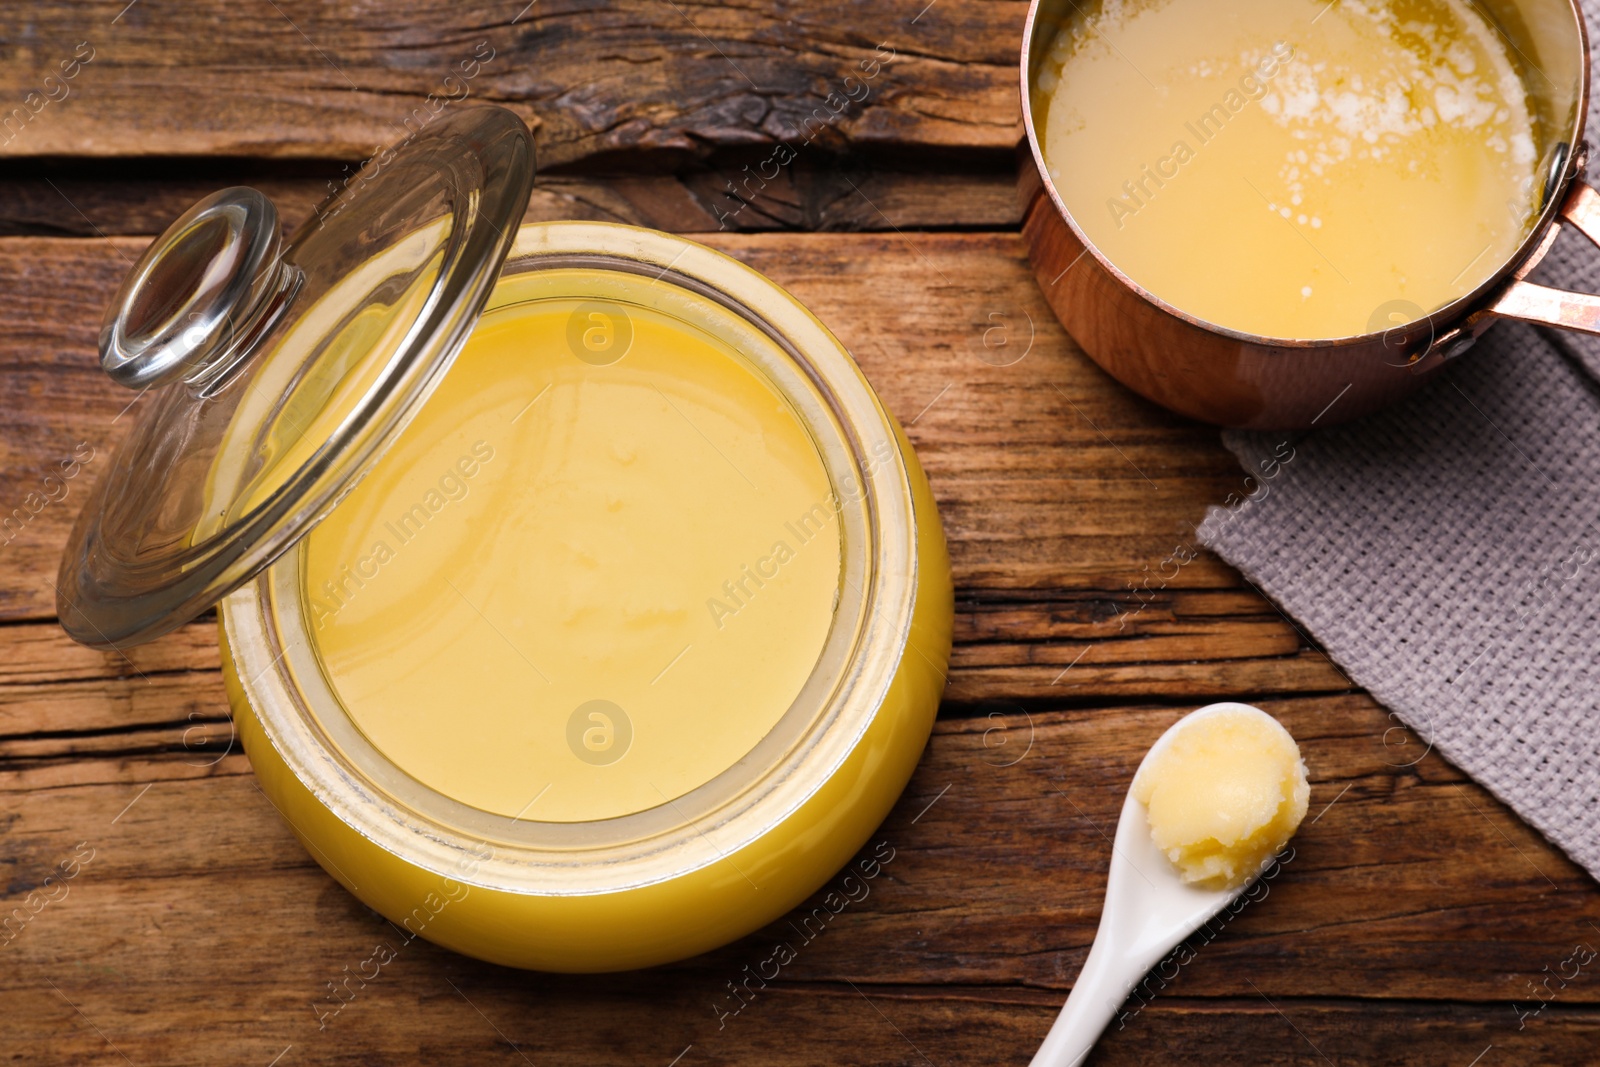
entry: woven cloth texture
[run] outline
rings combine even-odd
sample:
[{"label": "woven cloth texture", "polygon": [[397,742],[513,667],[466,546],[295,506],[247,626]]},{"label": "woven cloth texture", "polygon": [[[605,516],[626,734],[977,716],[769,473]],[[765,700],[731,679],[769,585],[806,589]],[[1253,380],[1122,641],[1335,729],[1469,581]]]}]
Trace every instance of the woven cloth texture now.
[{"label": "woven cloth texture", "polygon": [[[1411,400],[1354,423],[1301,435],[1226,432],[1223,440],[1255,478],[1249,499],[1209,510],[1198,537],[1292,615],[1354,682],[1368,690],[1423,740],[1405,743],[1398,727],[1381,739],[1390,764],[1411,764],[1430,746],[1488,788],[1598,879],[1600,864],[1600,340],[1504,322]],[[1600,292],[1600,251],[1568,227],[1533,278],[1547,285]],[[1600,108],[1591,108],[1589,130],[1600,130]],[[1591,28],[1600,0],[1585,0]]]}]

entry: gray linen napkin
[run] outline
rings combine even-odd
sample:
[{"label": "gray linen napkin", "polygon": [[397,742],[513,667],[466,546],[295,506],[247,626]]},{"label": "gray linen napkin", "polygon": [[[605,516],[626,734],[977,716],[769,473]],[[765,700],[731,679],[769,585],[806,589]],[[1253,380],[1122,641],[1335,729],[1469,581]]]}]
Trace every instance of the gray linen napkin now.
[{"label": "gray linen napkin", "polygon": [[[1503,322],[1415,398],[1355,423],[1303,435],[1226,432],[1224,442],[1258,480],[1249,500],[1211,509],[1198,531],[1200,540],[1237,568],[1315,636],[1335,662],[1444,756],[1480,782],[1600,879],[1600,559],[1600,340]],[[1545,284],[1595,292],[1600,284],[1600,251],[1569,228],[1534,277]],[[1422,746],[1387,746],[1396,765],[1418,759]],[[1599,99],[1591,109],[1589,130],[1600,130]],[[1585,0],[1592,26],[1600,0]]]}]

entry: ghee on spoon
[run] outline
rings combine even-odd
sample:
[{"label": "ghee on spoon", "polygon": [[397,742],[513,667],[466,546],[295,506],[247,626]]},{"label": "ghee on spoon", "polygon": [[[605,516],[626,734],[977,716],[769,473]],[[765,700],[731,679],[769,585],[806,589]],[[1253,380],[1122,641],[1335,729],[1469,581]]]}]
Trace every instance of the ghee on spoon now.
[{"label": "ghee on spoon", "polygon": [[1067,1001],[1034,1059],[1031,1067],[1074,1067],[1081,1063],[1138,981],[1170,950],[1237,897],[1260,875],[1297,829],[1307,809],[1310,788],[1295,740],[1275,719],[1251,705],[1219,702],[1190,713],[1167,730],[1145,755],[1126,798],[1113,845],[1105,903],[1095,941]]}]

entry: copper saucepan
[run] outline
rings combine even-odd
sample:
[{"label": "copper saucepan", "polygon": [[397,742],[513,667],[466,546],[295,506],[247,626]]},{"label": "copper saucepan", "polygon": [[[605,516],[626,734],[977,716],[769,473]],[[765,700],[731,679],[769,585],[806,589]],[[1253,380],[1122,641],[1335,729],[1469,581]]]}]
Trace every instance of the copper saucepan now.
[{"label": "copper saucepan", "polygon": [[1582,178],[1587,157],[1583,137],[1589,90],[1589,52],[1584,20],[1574,0],[1477,0],[1474,4],[1511,42],[1543,134],[1536,150],[1545,183],[1541,211],[1526,240],[1489,278],[1472,291],[1416,321],[1358,336],[1326,340],[1273,339],[1219,327],[1185,313],[1136,284],[1090,242],[1063,202],[1045,167],[1031,104],[1033,79],[1065,17],[1076,8],[1075,0],[1031,0],[1022,46],[1021,95],[1027,145],[1019,168],[1024,232],[1036,278],[1058,319],[1092,358],[1126,386],[1178,413],[1227,426],[1284,429],[1326,425],[1364,414],[1414,391],[1428,375],[1462,353],[1496,320],[1506,318],[1600,334],[1600,297],[1542,286],[1525,280],[1567,223],[1600,245],[1600,197]]}]

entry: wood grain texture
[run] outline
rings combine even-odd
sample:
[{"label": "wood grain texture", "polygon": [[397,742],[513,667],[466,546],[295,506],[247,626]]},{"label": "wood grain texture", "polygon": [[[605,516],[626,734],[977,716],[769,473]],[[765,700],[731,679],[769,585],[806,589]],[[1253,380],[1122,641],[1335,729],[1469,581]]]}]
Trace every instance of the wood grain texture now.
[{"label": "wood grain texture", "polygon": [[[988,1064],[1026,1062],[1073,982],[1097,923],[1108,843],[1129,777],[1144,748],[1183,711],[1216,698],[1258,700],[1300,737],[1313,779],[1311,816],[1267,895],[1210,935],[1187,967],[1154,971],[1089,1063],[1585,1064],[1600,1040],[1600,970],[1540,986],[1580,944],[1600,947],[1600,893],[1588,877],[1351,683],[1294,623],[1192,538],[1207,507],[1237,501],[1250,485],[1212,431],[1168,416],[1110,382],[1058,328],[1026,266],[1013,188],[1021,0],[831,0],[728,5],[678,0],[217,4],[108,0],[0,12],[0,96],[29,115],[0,110],[0,532],[0,1060],[33,1064]],[[896,850],[868,897],[838,916],[775,981],[731,993],[792,929],[787,920],[706,956],[649,972],[572,979],[496,969],[402,937],[319,870],[254,783],[229,723],[210,618],[121,655],[76,647],[54,625],[51,582],[71,518],[127,422],[129,399],[95,370],[94,338],[105,301],[148,239],[198,197],[229,183],[262,187],[292,227],[348,169],[405,129],[484,43],[493,53],[465,83],[466,99],[506,103],[535,129],[541,171],[528,219],[607,219],[697,235],[785,284],[846,342],[916,445],[946,520],[957,581],[956,642],[946,700],[922,766],[877,838]],[[384,941],[399,957],[344,1004],[329,993]],[[94,50],[60,99],[26,103],[83,41]],[[79,874],[35,913],[45,879],[76,855]],[[80,448],[94,454],[71,480],[48,478]]]},{"label": "wood grain texture", "polygon": [[[622,176],[539,174],[525,221],[588,220],[625,223],[685,234],[781,230],[873,231],[1007,228],[1018,221],[1014,179],[1008,167],[975,166],[934,172],[851,165],[790,167],[764,186],[738,190],[746,199],[732,201],[728,189],[754,161],[737,155],[673,173]],[[0,170],[0,236],[155,236],[199,198],[228,185],[245,184],[259,188],[273,199],[289,231],[306,219],[340,176],[338,167],[320,166],[315,174],[285,173],[250,163],[221,166],[187,159],[152,167],[133,166],[115,186],[77,170],[40,177],[37,166],[14,164]]]},{"label": "wood grain texture", "polygon": [[[718,146],[789,144],[804,152],[860,147],[889,153],[911,147],[1006,151],[1021,138],[1015,67],[1026,4],[1014,0],[944,0],[918,16],[917,6],[876,0],[828,0],[751,6],[674,0],[539,0],[432,0],[404,5],[293,0],[244,5],[109,2],[37,4],[24,26],[12,26],[0,70],[0,100],[36,100],[1,141],[0,154],[11,156],[137,157],[183,155],[361,160],[416,126],[435,108],[475,100],[509,105],[534,129],[545,165],[599,159],[693,160]],[[93,54],[60,88],[45,85],[66,60]]]}]

